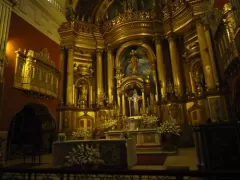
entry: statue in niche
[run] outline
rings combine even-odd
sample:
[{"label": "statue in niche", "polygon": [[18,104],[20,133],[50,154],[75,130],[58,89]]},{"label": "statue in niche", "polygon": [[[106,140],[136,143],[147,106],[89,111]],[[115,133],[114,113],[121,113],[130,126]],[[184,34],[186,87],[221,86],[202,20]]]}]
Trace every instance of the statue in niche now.
[{"label": "statue in niche", "polygon": [[141,1],[141,8],[144,9],[145,7],[144,1],[142,0]]},{"label": "statue in niche", "polygon": [[127,0],[128,6],[128,10],[132,10],[137,9],[137,4],[136,0]]},{"label": "statue in niche", "polygon": [[203,79],[204,78],[201,65],[198,63],[194,65],[193,70],[193,74],[195,85],[197,89],[200,94],[202,93]]},{"label": "statue in niche", "polygon": [[121,0],[120,2],[124,12],[128,11],[127,10],[127,0]]},{"label": "statue in niche", "polygon": [[120,13],[117,8],[115,11],[115,16],[121,15],[120,14]]},{"label": "statue in niche", "polygon": [[78,88],[78,101],[77,99],[78,105],[82,105],[86,106],[87,104],[88,97],[87,99],[88,95],[88,85],[86,84],[81,84]]},{"label": "statue in niche", "polygon": [[83,13],[81,20],[81,21],[85,21],[85,14]]},{"label": "statue in niche", "polygon": [[136,55],[135,56],[136,53],[133,49],[130,54],[131,55],[131,59],[130,59],[129,63],[131,63],[132,69],[132,74],[134,74],[138,73],[138,59]]},{"label": "statue in niche", "polygon": [[[128,101],[130,101],[130,106],[129,108],[130,112],[130,116],[138,116],[139,114],[139,101],[143,98],[140,96],[138,96],[136,88],[135,90],[134,88],[132,97],[130,97],[127,95],[126,95],[128,98]],[[131,103],[132,102],[134,103]]]},{"label": "statue in niche", "polygon": [[153,5],[152,3],[153,7],[156,7],[156,0],[153,0]]}]

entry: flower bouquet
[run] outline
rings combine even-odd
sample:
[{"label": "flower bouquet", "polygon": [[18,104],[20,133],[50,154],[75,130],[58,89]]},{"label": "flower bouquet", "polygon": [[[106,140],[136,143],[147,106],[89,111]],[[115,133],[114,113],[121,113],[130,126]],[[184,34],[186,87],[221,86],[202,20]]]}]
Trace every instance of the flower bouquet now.
[{"label": "flower bouquet", "polygon": [[170,134],[180,136],[180,128],[172,121],[166,121],[162,123],[161,122],[160,127],[157,128],[159,134]]},{"label": "flower bouquet", "polygon": [[107,129],[112,128],[117,125],[117,122],[119,121],[115,120],[105,120],[104,123],[103,122],[100,126],[101,129]]},{"label": "flower bouquet", "polygon": [[77,128],[77,130],[72,133],[73,138],[76,139],[86,139],[84,138],[88,139],[92,137],[92,131],[91,131],[88,129],[81,128]]},{"label": "flower bouquet", "polygon": [[161,136],[160,136],[162,143],[163,141],[164,147],[164,148],[170,150],[175,149],[175,145],[174,147],[175,141],[175,137],[173,136],[180,136],[180,128],[172,121],[166,121],[162,123],[161,123],[160,127],[157,128],[158,132]]},{"label": "flower bouquet", "polygon": [[78,167],[83,169],[84,168],[90,168],[94,165],[104,164],[103,163],[105,162],[101,159],[99,150],[98,148],[94,148],[92,145],[86,144],[80,144],[75,148],[71,149],[73,150],[69,152],[67,156],[65,156],[66,161],[65,166],[68,167]]}]

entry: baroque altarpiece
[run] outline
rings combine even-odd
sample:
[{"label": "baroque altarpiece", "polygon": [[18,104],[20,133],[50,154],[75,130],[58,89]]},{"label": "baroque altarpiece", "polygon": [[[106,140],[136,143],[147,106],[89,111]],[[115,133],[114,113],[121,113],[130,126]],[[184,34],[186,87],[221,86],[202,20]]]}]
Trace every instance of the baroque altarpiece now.
[{"label": "baroque altarpiece", "polygon": [[[181,126],[186,123],[192,125],[203,123],[210,117],[213,121],[220,119],[227,119],[226,99],[220,87],[220,81],[216,65],[211,30],[206,19],[207,1],[197,1],[177,0],[173,1],[149,0],[105,0],[98,3],[93,12],[79,12],[75,9],[71,9],[68,22],[63,23],[59,29],[61,40],[61,50],[60,69],[61,73],[59,90],[60,94],[58,110],[58,132],[71,132],[80,127],[93,129],[100,127],[103,122],[107,120],[117,119],[120,123],[114,128],[123,131],[125,119],[137,120],[146,117],[157,117],[162,121],[173,119]],[[136,124],[131,128],[138,128]]]}]

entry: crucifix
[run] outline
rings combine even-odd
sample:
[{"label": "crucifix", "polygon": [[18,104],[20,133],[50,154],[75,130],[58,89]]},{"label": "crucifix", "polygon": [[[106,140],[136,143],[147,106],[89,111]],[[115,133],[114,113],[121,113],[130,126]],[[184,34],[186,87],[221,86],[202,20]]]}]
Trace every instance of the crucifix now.
[{"label": "crucifix", "polygon": [[130,116],[138,116],[139,114],[139,103],[138,105],[139,101],[143,98],[140,96],[138,96],[137,91],[138,90],[134,89],[132,97],[128,97],[128,99],[130,103],[129,103],[130,105],[132,104],[131,101],[133,102],[133,115],[132,112],[131,106],[130,107],[129,105]]}]

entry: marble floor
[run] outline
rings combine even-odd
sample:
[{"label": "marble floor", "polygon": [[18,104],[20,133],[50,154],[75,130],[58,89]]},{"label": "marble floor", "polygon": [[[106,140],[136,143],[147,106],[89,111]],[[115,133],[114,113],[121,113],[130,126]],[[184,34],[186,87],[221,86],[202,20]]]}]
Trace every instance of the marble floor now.
[{"label": "marble floor", "polygon": [[[147,170],[145,169],[152,170],[163,170],[170,166],[175,167],[189,167],[191,171],[192,170],[196,170],[197,168],[197,160],[196,149],[194,148],[179,148],[178,151],[177,155],[174,155],[168,156],[164,164],[165,165],[159,166],[161,165],[137,165],[132,168],[132,169],[141,170]],[[43,155],[41,159],[42,163],[42,164],[34,166],[33,168],[40,168],[38,167],[44,168],[48,168],[53,167],[52,164],[52,157],[49,153],[49,155]],[[21,160],[17,160],[9,161],[5,162],[5,166],[12,166],[20,164],[24,163],[23,162],[22,158]],[[31,162],[30,159],[28,160],[25,161],[29,163]]]}]

